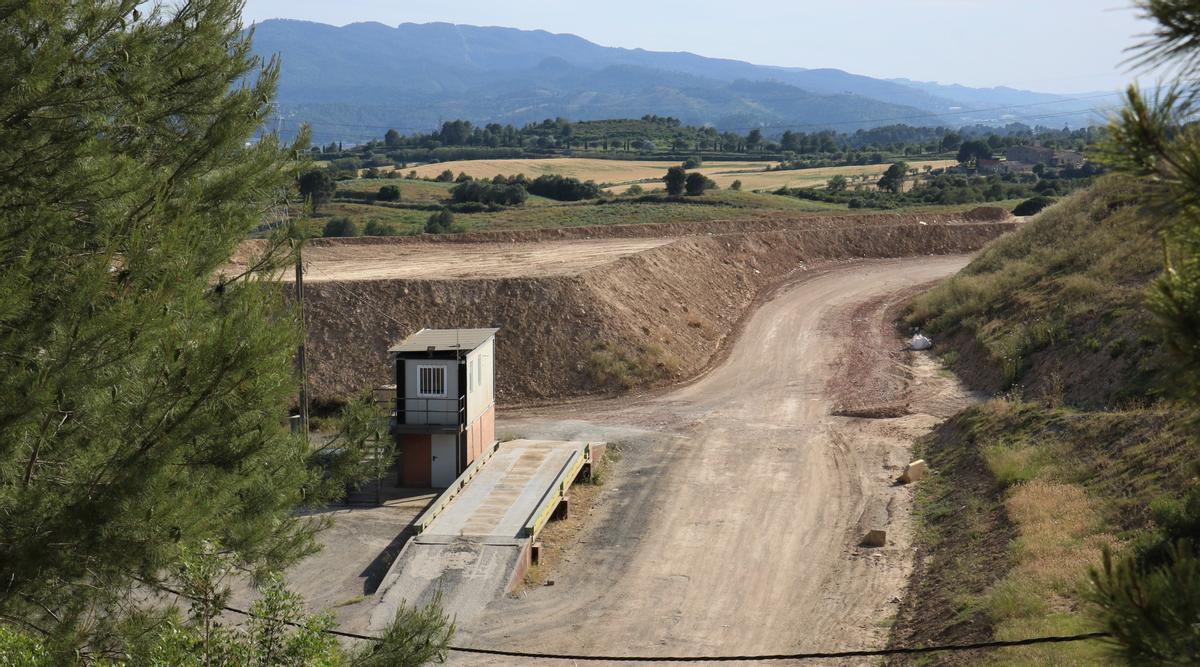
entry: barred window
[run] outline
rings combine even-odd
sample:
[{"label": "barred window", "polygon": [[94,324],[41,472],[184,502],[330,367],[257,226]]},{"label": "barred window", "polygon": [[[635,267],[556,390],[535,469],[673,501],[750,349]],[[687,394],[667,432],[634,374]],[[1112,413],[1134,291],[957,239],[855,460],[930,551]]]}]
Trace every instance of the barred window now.
[{"label": "barred window", "polygon": [[445,367],[439,366],[418,366],[418,372],[419,382],[418,391],[418,395],[423,397],[440,396],[446,396],[445,375]]}]

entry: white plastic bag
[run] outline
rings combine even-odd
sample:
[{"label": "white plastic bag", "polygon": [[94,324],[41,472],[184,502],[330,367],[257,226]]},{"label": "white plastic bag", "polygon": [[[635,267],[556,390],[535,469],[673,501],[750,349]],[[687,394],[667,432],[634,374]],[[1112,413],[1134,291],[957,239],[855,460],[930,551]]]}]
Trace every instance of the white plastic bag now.
[{"label": "white plastic bag", "polygon": [[932,341],[927,337],[919,333],[913,336],[910,343],[911,349],[919,351],[924,350],[929,350],[932,346]]}]

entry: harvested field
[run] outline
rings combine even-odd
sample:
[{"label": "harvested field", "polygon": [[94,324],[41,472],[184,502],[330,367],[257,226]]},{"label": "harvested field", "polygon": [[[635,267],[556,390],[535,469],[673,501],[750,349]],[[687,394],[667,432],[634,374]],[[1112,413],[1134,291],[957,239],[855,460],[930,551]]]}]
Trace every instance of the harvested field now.
[{"label": "harvested field", "polygon": [[[661,187],[660,183],[651,183],[647,186],[644,182],[661,178],[669,167],[679,166],[679,162],[661,161],[612,160],[580,158],[551,158],[545,159],[477,160],[457,161],[423,165],[415,169],[420,178],[433,178],[448,168],[456,175],[462,172],[476,178],[490,178],[497,175],[512,176],[521,173],[531,178],[547,174],[557,174],[609,184],[613,192],[624,192],[631,184],[642,183],[643,187]],[[886,171],[890,164],[857,165],[836,167],[793,170],[766,171],[779,163],[768,161],[747,161],[743,162],[709,162],[695,169],[712,179],[724,189],[738,179],[745,190],[820,186],[833,175],[878,175]],[[909,162],[910,168],[922,169],[926,166],[936,169],[954,165],[955,160],[925,160]]]},{"label": "harvested field", "polygon": [[[542,175],[556,174],[604,183],[634,182],[641,179],[660,178],[670,166],[680,166],[678,161],[658,161],[612,160],[584,158],[549,158],[545,159],[511,159],[454,161],[423,165],[415,168],[419,178],[433,178],[448,168],[456,175],[462,172],[475,178],[490,178],[499,174],[507,176],[523,174],[532,179]],[[722,169],[763,170],[776,163],[766,161],[712,163],[720,164]]]},{"label": "harvested field", "polygon": [[[307,252],[311,282],[306,293],[310,382],[317,401],[338,401],[359,390],[389,381],[386,348],[421,327],[499,326],[497,396],[505,404],[558,399],[601,391],[666,384],[689,378],[706,369],[763,290],[814,265],[856,258],[878,258],[970,252],[1014,226],[1012,222],[955,224],[951,218],[924,220],[909,216],[867,216],[863,218],[842,217],[751,228],[764,230],[729,233],[732,223],[692,236],[643,236],[656,226],[627,230],[603,229],[614,234],[609,240],[580,239],[533,245],[538,236],[532,232],[472,235],[455,243],[396,239],[314,243]],[[595,230],[554,230],[543,238],[562,239],[561,233],[599,233]],[[506,261],[521,263],[521,267],[500,267]],[[508,252],[515,259],[494,261]],[[496,242],[509,237],[517,243]]]},{"label": "harvested field", "polygon": [[607,239],[575,241],[552,241],[536,243],[449,245],[386,244],[338,245],[316,245],[306,253],[307,279],[316,282],[332,280],[367,280],[421,278],[503,278],[529,276],[549,277],[576,274],[608,263],[628,255],[652,249],[671,242],[667,239]]}]

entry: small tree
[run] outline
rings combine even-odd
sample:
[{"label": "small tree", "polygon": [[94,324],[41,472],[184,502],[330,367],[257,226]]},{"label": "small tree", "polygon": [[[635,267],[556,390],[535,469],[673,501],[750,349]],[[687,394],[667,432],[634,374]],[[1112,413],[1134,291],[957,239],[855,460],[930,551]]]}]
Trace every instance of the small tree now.
[{"label": "small tree", "polygon": [[395,185],[385,185],[380,188],[377,195],[377,199],[380,201],[387,201],[391,202],[400,201],[401,197],[401,192],[399,186]]},{"label": "small tree", "polygon": [[435,179],[435,181],[440,182],[451,182],[455,180],[455,176],[451,170],[447,169],[438,175]]},{"label": "small tree", "polygon": [[739,180],[734,180],[730,185],[730,189],[734,191],[740,191],[742,188],[742,182]]},{"label": "small tree", "polygon": [[691,156],[686,159],[682,164],[684,169],[694,169],[698,168],[703,165],[702,159],[698,156]]},{"label": "small tree", "polygon": [[336,190],[336,184],[330,174],[325,169],[312,169],[301,174],[298,181],[299,194],[310,203],[311,211],[316,213],[320,205],[328,202],[333,196]]},{"label": "small tree", "polygon": [[956,160],[961,164],[973,164],[977,163],[979,159],[990,159],[993,155],[992,147],[985,141],[979,140],[969,140],[961,143]]},{"label": "small tree", "polygon": [[687,178],[687,172],[681,167],[670,167],[663,179],[668,195],[674,196],[682,194],[684,190]]},{"label": "small tree", "polygon": [[849,180],[843,175],[838,174],[829,179],[826,188],[829,193],[838,193],[843,192],[848,188]]},{"label": "small tree", "polygon": [[440,234],[449,233],[455,231],[454,214],[447,208],[443,208],[438,212],[431,215],[427,221],[424,229],[425,233],[434,234]]},{"label": "small tree", "polygon": [[907,164],[903,162],[898,162],[891,165],[879,180],[876,185],[882,190],[894,193],[899,193],[902,189],[908,169]]},{"label": "small tree", "polygon": [[685,181],[685,186],[686,194],[690,196],[697,196],[702,194],[705,190],[711,188],[710,184],[715,185],[712,181],[699,172],[692,172],[687,174]]}]

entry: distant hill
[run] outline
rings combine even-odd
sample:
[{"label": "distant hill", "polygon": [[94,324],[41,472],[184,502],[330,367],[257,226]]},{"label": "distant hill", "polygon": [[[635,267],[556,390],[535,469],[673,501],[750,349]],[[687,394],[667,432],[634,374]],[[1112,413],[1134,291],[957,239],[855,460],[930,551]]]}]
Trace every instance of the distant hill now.
[{"label": "distant hill", "polygon": [[377,23],[355,23],[343,27],[277,18],[255,25],[254,50],[261,55],[281,54],[283,66],[278,98],[281,129],[289,133],[303,121],[312,123],[317,141],[377,139],[389,127],[405,133],[433,129],[440,121],[461,118],[473,121],[519,124],[560,116],[582,120],[655,114],[676,117],[687,123],[744,131],[764,125],[769,130],[834,128],[845,131],[902,121],[914,125],[957,125],[1050,119],[1049,125],[1084,124],[1096,102],[1004,88],[980,89],[865,77],[837,70],[773,67],[691,54],[604,47],[573,35],[442,23],[404,24],[394,28]]}]

